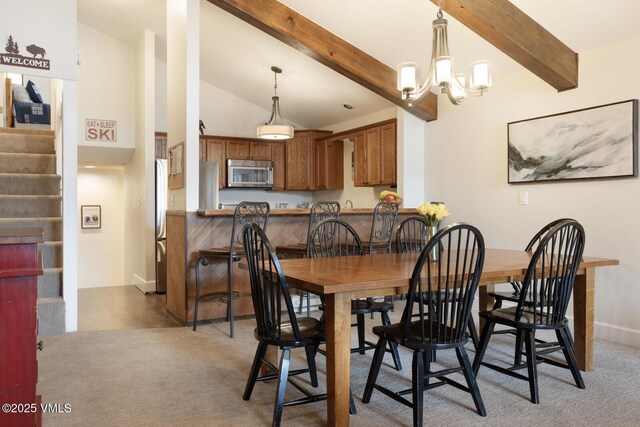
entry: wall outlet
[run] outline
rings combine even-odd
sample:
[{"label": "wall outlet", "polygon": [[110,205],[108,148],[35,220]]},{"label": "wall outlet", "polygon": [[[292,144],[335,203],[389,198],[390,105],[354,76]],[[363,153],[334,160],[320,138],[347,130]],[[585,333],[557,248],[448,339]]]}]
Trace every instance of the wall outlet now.
[{"label": "wall outlet", "polygon": [[519,192],[519,204],[522,205],[527,205],[528,203],[528,192]]}]

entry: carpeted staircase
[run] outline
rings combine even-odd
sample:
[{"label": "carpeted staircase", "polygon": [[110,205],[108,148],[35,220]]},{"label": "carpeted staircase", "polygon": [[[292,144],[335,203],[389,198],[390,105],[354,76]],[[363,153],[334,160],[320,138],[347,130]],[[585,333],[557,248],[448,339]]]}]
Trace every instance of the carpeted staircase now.
[{"label": "carpeted staircase", "polygon": [[43,273],[38,279],[38,304],[39,336],[46,336],[65,332],[65,303],[62,297],[62,230],[60,176],[56,174],[56,158],[53,132],[45,131],[35,131],[0,128],[0,227],[39,227],[44,229],[45,243],[41,246]]}]

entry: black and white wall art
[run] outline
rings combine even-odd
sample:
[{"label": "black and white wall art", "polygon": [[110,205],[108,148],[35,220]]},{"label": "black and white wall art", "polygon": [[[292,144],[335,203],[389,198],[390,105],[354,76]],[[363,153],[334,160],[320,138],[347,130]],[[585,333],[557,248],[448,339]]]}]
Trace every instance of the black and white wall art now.
[{"label": "black and white wall art", "polygon": [[637,148],[638,100],[630,100],[621,102],[547,116],[508,123],[508,183],[515,183],[637,176]]}]

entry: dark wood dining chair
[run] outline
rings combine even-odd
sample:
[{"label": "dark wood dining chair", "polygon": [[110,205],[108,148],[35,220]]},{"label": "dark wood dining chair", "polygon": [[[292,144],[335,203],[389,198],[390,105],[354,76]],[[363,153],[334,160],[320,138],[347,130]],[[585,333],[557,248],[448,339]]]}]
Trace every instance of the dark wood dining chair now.
[{"label": "dark wood dining chair", "polygon": [[[316,348],[325,340],[324,326],[319,320],[311,317],[297,318],[288,287],[274,249],[262,228],[257,223],[249,223],[243,227],[244,247],[246,255],[252,294],[252,299],[257,325],[254,334],[258,345],[243,396],[243,400],[249,400],[256,382],[278,378],[272,425],[277,426],[281,423],[283,408],[287,406],[326,400],[326,393],[313,395],[290,377],[309,372],[312,386],[317,388],[318,382],[315,361]],[[305,348],[308,369],[290,370],[291,349]],[[279,347],[282,352],[278,368],[264,358],[269,345]],[[305,397],[285,402],[285,392],[288,381],[305,394]],[[273,373],[258,377],[260,370],[263,365],[270,369]]]},{"label": "dark wood dining chair", "polygon": [[[494,298],[494,304],[493,309],[502,308],[504,300],[516,304],[519,302],[523,283],[515,281],[510,283],[513,289],[513,292],[505,291],[498,291],[490,292],[489,295]],[[567,221],[576,221],[570,218],[560,218],[550,222],[543,227],[534,235],[525,248],[525,251],[532,253],[535,250],[542,239],[547,232],[560,223]],[[516,335],[516,341],[514,359],[514,365],[520,365],[523,346],[524,344],[523,339],[524,337],[522,333],[516,334],[513,328],[494,330],[493,334],[503,334],[507,333]],[[546,341],[536,338],[536,342],[542,346],[549,345]],[[569,338],[573,344],[573,340],[570,331],[568,329]],[[527,303],[531,305],[532,301],[525,301]]]},{"label": "dark wood dining chair", "polygon": [[400,222],[397,229],[395,238],[396,252],[401,253],[418,253],[422,251],[427,242],[425,238],[427,225],[425,220],[422,216],[414,215],[406,218]]},{"label": "dark wood dining chair", "polygon": [[[336,201],[321,201],[313,204],[310,209],[308,226],[306,240],[300,251],[294,252],[302,256],[306,256],[306,245],[310,233],[315,225],[325,219],[332,218],[339,218],[340,214],[340,203]],[[306,297],[307,309],[307,316],[310,316],[310,295],[308,292],[301,290],[296,290],[296,293],[299,297],[298,313],[301,314],[303,303]]]},{"label": "dark wood dining chair", "polygon": [[[294,308],[289,290],[274,248],[265,233],[257,223],[249,223],[244,226],[244,248],[247,255],[247,263],[252,293],[252,298],[257,326],[253,332],[258,344],[243,396],[243,400],[249,400],[256,382],[277,379],[277,388],[274,406],[273,425],[279,427],[284,407],[326,400],[326,393],[314,395],[291,377],[309,372],[312,387],[317,387],[318,383],[315,357],[319,345],[326,342],[326,335],[323,321],[309,317],[298,317]],[[290,351],[297,348],[305,348],[308,369],[290,370]],[[270,345],[278,347],[282,352],[278,368],[265,359],[267,349]],[[288,382],[305,395],[305,397],[285,402],[286,386]],[[350,414],[357,414],[353,397],[350,392]],[[274,373],[257,377],[263,365]]]},{"label": "dark wood dining chair", "polygon": [[[405,218],[399,225],[396,234],[396,251],[399,253],[414,252],[421,252],[428,242],[425,237],[426,233],[427,225],[424,217],[416,215]],[[473,315],[469,316],[468,330],[474,349],[478,348],[479,339]],[[431,303],[435,303],[433,300]]]},{"label": "dark wood dining chair", "polygon": [[398,204],[394,202],[380,202],[374,207],[368,245],[364,249],[366,254],[370,254],[374,252],[390,253],[398,211]]},{"label": "dark wood dining chair", "polygon": [[[542,237],[533,253],[522,283],[521,293],[517,306],[481,312],[480,316],[486,321],[481,334],[480,344],[473,365],[476,375],[481,365],[485,366],[507,375],[528,381],[530,392],[530,398],[533,403],[539,403],[539,394],[537,372],[537,364],[545,363],[569,369],[578,388],[584,389],[585,385],[580,373],[569,336],[566,312],[571,296],[578,267],[583,253],[585,239],[584,228],[575,219],[558,223]],[[492,334],[497,323],[516,329],[516,334],[523,334],[524,338],[526,363],[505,367],[483,361]],[[538,352],[536,348],[535,335],[538,330],[554,330],[558,341],[556,346],[544,348]],[[555,351],[562,351],[567,364],[544,356]],[[527,368],[527,377],[516,371]]]},{"label": "dark wood dining chair", "polygon": [[[242,234],[243,226],[248,223],[255,223],[266,229],[269,220],[270,208],[268,202],[257,202],[243,201],[237,205],[234,214],[229,246],[217,248],[210,248],[199,250],[196,262],[196,281],[193,330],[196,331],[199,304],[203,302],[219,302],[227,304],[227,320],[230,325],[230,337],[234,338],[234,301],[240,297],[240,293],[234,289],[234,264],[245,256],[242,240]],[[227,260],[227,289],[210,292],[201,295],[200,267],[209,265],[210,260]]]},{"label": "dark wood dining chair", "polygon": [[[364,254],[361,241],[357,233],[351,225],[339,219],[331,218],[322,221],[315,226],[310,235],[307,245],[307,256],[311,258],[326,257],[359,256]],[[365,299],[356,299],[351,301],[351,314],[356,316],[356,323],[351,326],[357,326],[358,334],[358,347],[351,349],[352,354],[356,352],[363,354],[368,350],[374,349],[374,345],[365,339],[365,314],[380,313],[382,322],[386,325],[390,324],[389,311],[393,309],[393,303],[385,301],[378,302],[369,297]],[[396,343],[390,343],[389,348],[397,370],[401,370],[402,366]]]},{"label": "dark wood dining chair", "polygon": [[[440,230],[426,245],[416,263],[411,280],[405,308],[400,322],[392,325],[375,326],[372,332],[379,337],[369,373],[363,397],[363,403],[369,403],[374,389],[379,391],[396,401],[413,409],[413,426],[423,426],[423,391],[448,384],[471,394],[478,414],[486,417],[486,412],[477,382],[464,346],[468,340],[467,327],[484,262],[485,244],[479,229],[467,224],[454,224]],[[394,391],[377,383],[385,348],[389,341],[413,351],[412,376],[412,385],[409,389]],[[434,352],[454,350],[460,367],[431,371]],[[437,245],[441,245],[440,261],[429,261],[429,252]],[[466,381],[464,385],[452,379],[449,375],[461,371]],[[402,396],[412,394],[412,401]]]}]

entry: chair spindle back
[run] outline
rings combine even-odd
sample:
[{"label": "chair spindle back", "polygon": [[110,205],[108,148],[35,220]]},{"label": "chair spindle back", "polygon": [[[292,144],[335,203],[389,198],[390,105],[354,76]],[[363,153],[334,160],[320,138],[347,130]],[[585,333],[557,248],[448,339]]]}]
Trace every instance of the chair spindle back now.
[{"label": "chair spindle back", "polygon": [[[467,340],[466,330],[473,302],[484,263],[485,246],[483,237],[478,229],[468,224],[459,223],[443,228],[429,241],[421,253],[414,269],[407,297],[407,302],[402,318],[405,327],[404,334],[406,338],[412,335],[426,345],[443,348],[456,345]],[[440,261],[429,261],[429,254],[437,244],[440,248]],[[418,320],[411,322],[412,318]]]}]

